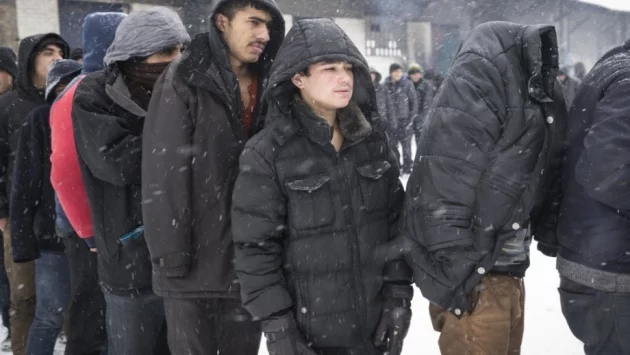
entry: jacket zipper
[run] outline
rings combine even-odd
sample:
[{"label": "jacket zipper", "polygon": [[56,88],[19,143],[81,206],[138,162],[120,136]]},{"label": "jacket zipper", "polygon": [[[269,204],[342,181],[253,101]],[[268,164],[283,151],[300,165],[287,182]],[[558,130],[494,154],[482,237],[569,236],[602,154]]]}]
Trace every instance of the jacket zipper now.
[{"label": "jacket zipper", "polygon": [[[361,321],[360,330],[363,330],[363,327],[366,322],[367,305],[364,299],[365,293],[362,283],[362,273],[360,267],[360,257],[358,249],[359,242],[355,227],[354,214],[354,209],[349,208],[349,220],[354,244],[350,242],[353,269],[355,270],[354,276],[356,285],[356,289],[360,292],[357,299],[361,312]],[[351,186],[343,167],[340,163],[341,159],[341,152],[353,146],[358,144],[364,140],[364,138],[362,138],[349,145],[343,146],[336,154],[336,163],[338,171],[343,178],[344,185],[344,189],[346,192],[346,196],[349,207],[352,207],[352,199],[350,187]]]}]

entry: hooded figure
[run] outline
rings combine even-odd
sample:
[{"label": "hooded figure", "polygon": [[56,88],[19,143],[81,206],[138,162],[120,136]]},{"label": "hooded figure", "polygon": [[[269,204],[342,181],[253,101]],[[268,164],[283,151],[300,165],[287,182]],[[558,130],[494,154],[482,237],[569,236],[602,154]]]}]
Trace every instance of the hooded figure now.
[{"label": "hooded figure", "polygon": [[16,61],[16,56],[14,52],[11,48],[5,47],[0,47],[0,95],[1,95],[13,89],[14,82],[17,77],[18,71]]},{"label": "hooded figure", "polygon": [[[189,41],[185,26],[173,11],[162,6],[131,13],[118,26],[114,40],[104,59],[106,68],[83,78],[76,88],[71,114],[80,166],[91,210],[98,260],[99,278],[103,288],[107,305],[108,346],[110,353],[118,355],[148,353],[152,354],[167,347],[160,332],[164,324],[164,310],[162,302],[151,290],[151,264],[143,234],[141,186],[142,131],[148,103],[155,82],[169,63],[179,55],[181,47]],[[136,327],[139,321],[144,326]]]},{"label": "hooded figure", "polygon": [[90,247],[95,248],[93,237],[94,233],[88,200],[80,170],[71,119],[72,104],[78,82],[87,74],[102,70],[106,50],[114,40],[116,29],[127,14],[111,12],[106,13],[94,13],[87,16],[84,21],[82,38],[85,51],[82,74],[67,87],[52,107],[50,116],[52,151],[51,159],[52,163],[51,181],[56,193],[57,203],[57,225],[59,235],[68,236],[76,232],[79,237],[84,238]]},{"label": "hooded figure", "polygon": [[406,233],[412,240],[412,247],[406,258],[414,270],[414,279],[425,297],[432,302],[431,316],[436,330],[441,331],[440,345],[442,354],[487,353],[519,353],[523,332],[524,288],[522,279],[529,265],[529,250],[533,234],[540,240],[554,233],[559,204],[558,185],[567,117],[565,104],[556,76],[558,69],[558,52],[555,28],[551,26],[526,26],[505,22],[491,22],[475,27],[464,42],[435,100],[421,139],[413,172],[408,183],[406,203]]},{"label": "hooded figure", "polygon": [[569,67],[564,67],[559,70],[558,75],[558,79],[561,84],[567,107],[570,108],[576,95],[581,84],[581,82],[573,77],[569,76]]},{"label": "hooded figure", "polygon": [[26,354],[52,353],[59,333],[64,323],[64,314],[67,307],[70,288],[70,276],[68,268],[68,260],[64,252],[64,244],[55,231],[55,204],[54,193],[50,180],[50,154],[51,150],[49,117],[50,105],[61,90],[75,77],[80,74],[82,67],[80,63],[72,60],[55,61],[49,72],[46,87],[46,104],[33,110],[27,119],[27,122],[20,130],[14,168],[10,204],[10,221],[13,258],[15,262],[23,262],[38,259],[36,263],[36,308],[35,317],[30,327],[26,350]]},{"label": "hooded figure", "polygon": [[[400,354],[410,315],[409,305],[413,294],[410,271],[403,261],[387,258],[385,250],[397,234],[404,193],[399,178],[398,165],[384,133],[371,120],[377,108],[377,100],[366,61],[346,34],[330,19],[299,20],[288,34],[273,66],[265,99],[270,106],[265,129],[247,144],[240,161],[240,173],[234,190],[232,231],[236,245],[236,265],[244,307],[255,317],[261,319],[270,354],[351,354],[374,355],[383,353]],[[301,95],[293,80],[297,73],[308,78],[310,69],[323,63],[334,63],[352,66],[353,90],[347,106],[336,110],[335,124],[318,116]],[[344,142],[338,147],[330,143],[341,134]],[[394,313],[400,324],[388,323]],[[397,334],[390,333],[391,327],[397,327]],[[380,348],[385,342],[391,345],[386,349]]]},{"label": "hooded figure", "polygon": [[[217,353],[257,355],[261,336],[259,325],[253,322],[241,305],[238,282],[234,271],[230,213],[232,193],[238,167],[238,158],[247,140],[263,126],[261,97],[275,56],[284,36],[284,21],[281,13],[273,0],[244,1],[240,0],[214,1],[211,31],[196,36],[181,58],[173,63],[157,83],[143,132],[144,152],[142,165],[143,211],[147,240],[153,263],[154,291],[164,298],[171,346],[174,353],[199,354]],[[234,72],[231,57],[238,59],[247,70]],[[216,326],[223,330],[221,337],[216,334]]]},{"label": "hooded figure", "polygon": [[4,250],[10,287],[11,302],[12,306],[11,315],[11,340],[13,353],[19,355],[24,354],[28,334],[35,310],[35,266],[33,262],[14,264],[10,246],[9,213],[9,199],[11,188],[13,166],[20,128],[27,123],[26,119],[34,109],[45,104],[44,94],[46,75],[50,64],[53,60],[60,59],[69,53],[69,45],[57,34],[50,33],[31,36],[23,39],[20,43],[19,52],[18,75],[14,85],[14,90],[0,96],[0,229],[3,229],[5,246]]},{"label": "hooded figure", "polygon": [[389,137],[391,138],[395,137],[396,130],[395,107],[394,109],[392,99],[385,85],[381,82],[382,76],[379,72],[372,68],[370,68],[370,74],[373,75],[373,84],[375,89],[377,102],[378,111],[382,125],[385,129]]},{"label": "hooded figure", "polygon": [[[117,27],[126,16],[124,13],[105,12],[89,14],[85,19],[83,26],[83,48],[85,49],[83,75],[76,78],[60,95],[52,106],[50,116],[52,152],[51,159],[51,182],[57,196],[56,211],[57,217],[56,226],[58,235],[63,236],[71,275],[71,302],[68,314],[70,328],[67,336],[66,351],[73,354],[86,354],[99,353],[107,346],[107,337],[105,319],[105,302],[98,278],[96,253],[89,251],[88,246],[95,249],[93,227],[90,209],[77,154],[71,116],[72,105],[77,87],[83,76],[103,69],[103,61],[106,50],[114,39]],[[85,238],[85,243],[77,237]]]}]

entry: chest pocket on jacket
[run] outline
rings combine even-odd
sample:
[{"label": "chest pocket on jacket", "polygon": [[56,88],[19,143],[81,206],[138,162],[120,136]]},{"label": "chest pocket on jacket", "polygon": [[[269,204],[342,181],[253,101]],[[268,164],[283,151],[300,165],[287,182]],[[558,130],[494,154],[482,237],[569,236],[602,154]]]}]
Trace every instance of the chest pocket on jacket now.
[{"label": "chest pocket on jacket", "polygon": [[319,228],[331,225],[334,221],[334,213],[329,184],[330,177],[323,175],[315,175],[303,179],[290,181],[285,183],[289,197],[289,219],[295,229],[303,230]]},{"label": "chest pocket on jacket", "polygon": [[368,212],[374,212],[388,210],[390,196],[389,198],[388,180],[384,177],[391,167],[390,163],[386,161],[377,161],[357,167],[357,170],[360,176],[360,184],[363,201],[363,208]]}]

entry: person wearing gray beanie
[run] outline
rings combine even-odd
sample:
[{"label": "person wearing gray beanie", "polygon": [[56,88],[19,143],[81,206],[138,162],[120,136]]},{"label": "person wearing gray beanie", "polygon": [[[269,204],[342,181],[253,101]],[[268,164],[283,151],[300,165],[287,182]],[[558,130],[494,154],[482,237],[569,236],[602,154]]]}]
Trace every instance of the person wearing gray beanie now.
[{"label": "person wearing gray beanie", "polygon": [[117,27],[114,39],[104,58],[105,69],[87,76],[77,85],[72,110],[72,118],[78,157],[92,216],[98,261],[99,278],[105,295],[109,355],[158,354],[168,348],[165,337],[160,333],[165,330],[164,301],[152,291],[152,266],[143,231],[141,187],[142,131],[154,85],[167,66],[180,55],[182,48],[191,40],[178,14],[166,7],[153,7],[129,14]]}]

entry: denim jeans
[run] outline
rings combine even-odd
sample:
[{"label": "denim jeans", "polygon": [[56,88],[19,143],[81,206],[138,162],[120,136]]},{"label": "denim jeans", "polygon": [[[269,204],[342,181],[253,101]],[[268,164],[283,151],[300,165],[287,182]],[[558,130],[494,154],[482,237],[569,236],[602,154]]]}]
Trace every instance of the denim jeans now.
[{"label": "denim jeans", "polygon": [[65,311],[69,302],[70,284],[70,278],[68,260],[65,253],[41,251],[41,257],[35,261],[35,282],[37,298],[36,303],[35,317],[29,331],[26,349],[26,355],[52,355],[57,338],[63,326]]},{"label": "denim jeans", "polygon": [[604,292],[576,283],[562,277],[559,290],[563,314],[574,336],[584,343],[584,350],[586,355],[621,355],[630,354],[630,303],[630,293],[620,293]]},{"label": "denim jeans", "polygon": [[126,294],[112,293],[103,289],[106,303],[106,315],[109,355],[120,355],[157,354],[163,350],[169,351],[166,337],[164,307],[162,298],[156,295],[150,290]]}]

